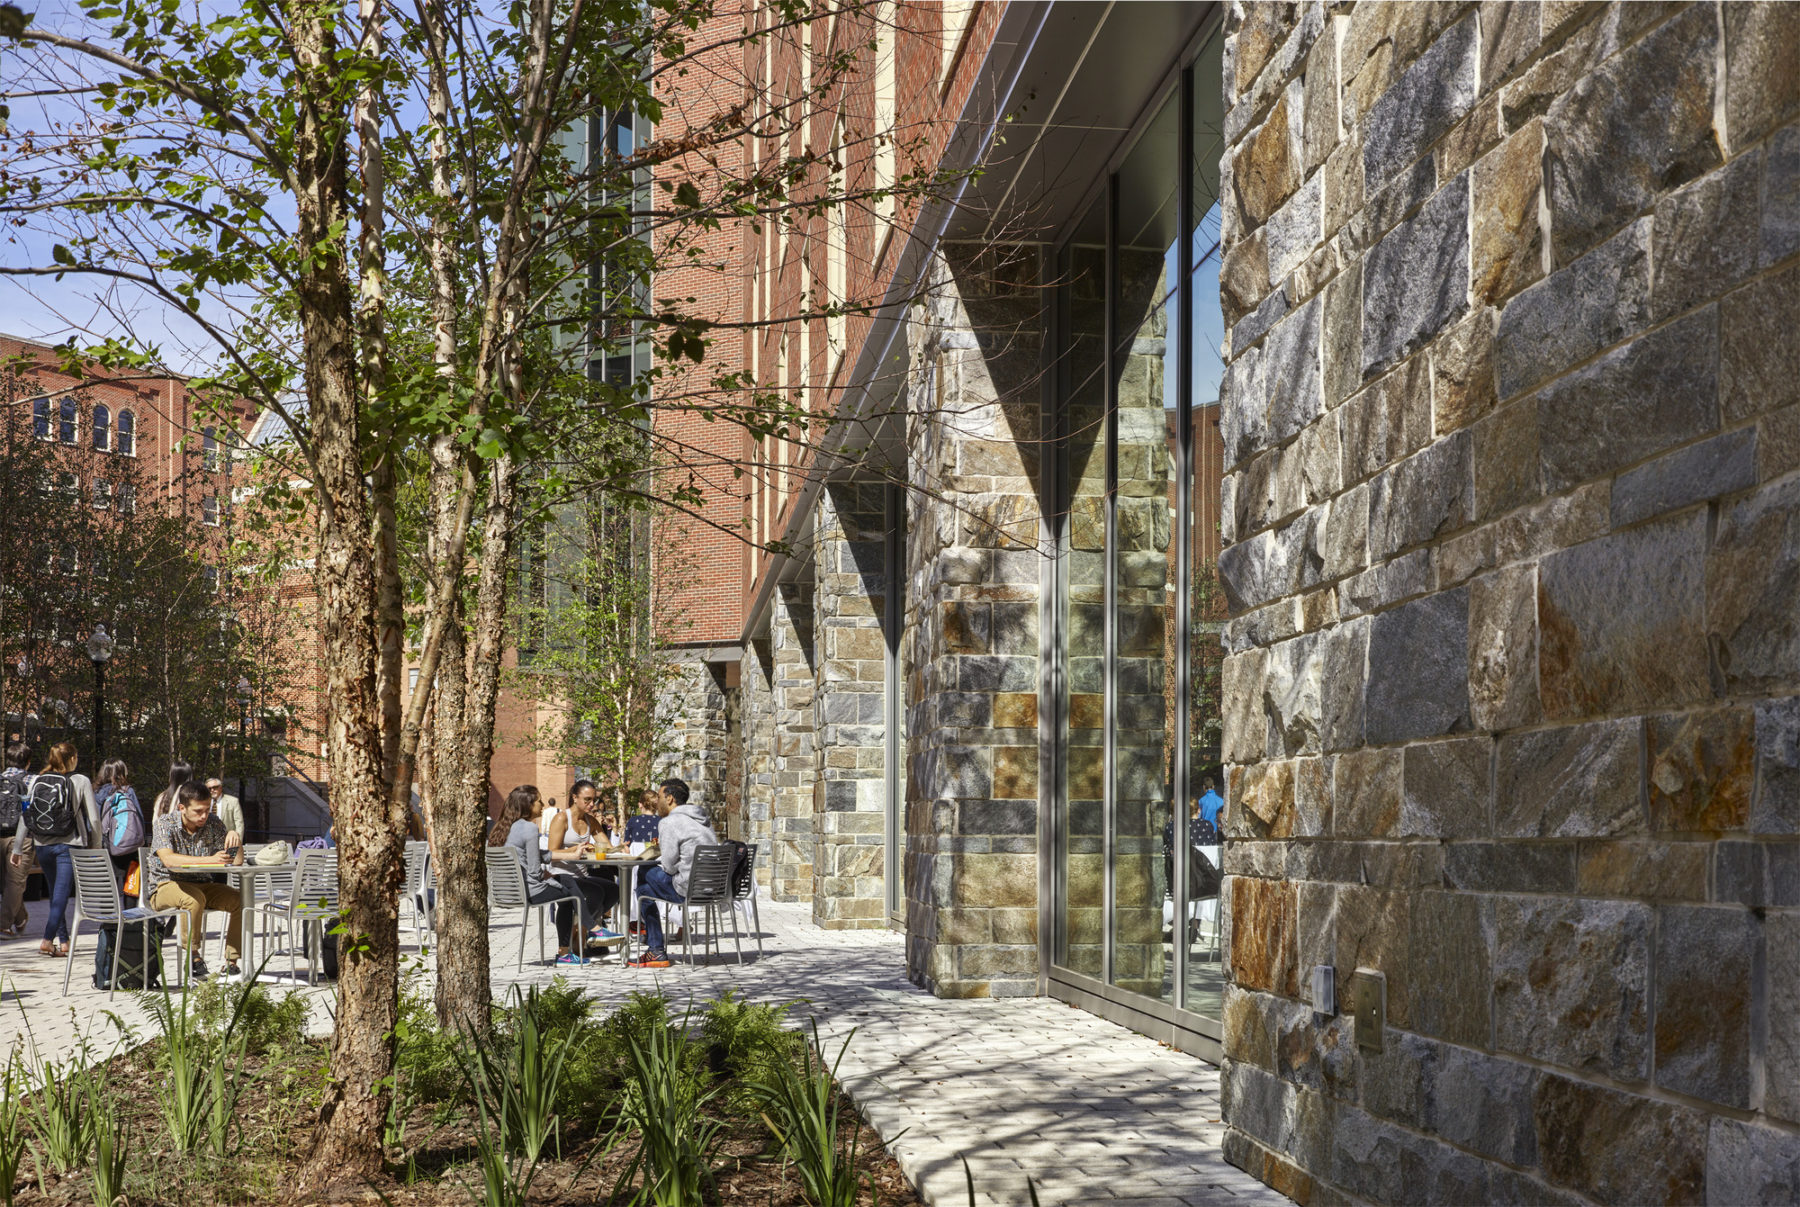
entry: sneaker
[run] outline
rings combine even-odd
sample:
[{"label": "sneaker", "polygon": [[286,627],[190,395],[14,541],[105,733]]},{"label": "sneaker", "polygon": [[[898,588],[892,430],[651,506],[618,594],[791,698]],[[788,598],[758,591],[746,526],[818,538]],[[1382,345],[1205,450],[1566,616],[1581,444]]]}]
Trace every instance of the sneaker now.
[{"label": "sneaker", "polygon": [[559,965],[583,965],[588,962],[584,956],[576,954],[572,952],[565,952],[557,957],[556,962]]},{"label": "sneaker", "polygon": [[235,962],[231,962],[226,965],[222,971],[222,975],[233,980],[242,980],[242,971],[239,964]]},{"label": "sneaker", "polygon": [[590,943],[607,943],[617,941],[625,937],[624,936],[605,927],[596,927],[587,935]]},{"label": "sneaker", "polygon": [[191,978],[197,981],[208,979],[209,971],[203,959],[196,957],[191,962]]},{"label": "sneaker", "polygon": [[645,953],[638,959],[631,962],[630,966],[636,968],[649,968],[654,969],[671,967],[671,962],[666,953],[660,950],[653,950]]}]

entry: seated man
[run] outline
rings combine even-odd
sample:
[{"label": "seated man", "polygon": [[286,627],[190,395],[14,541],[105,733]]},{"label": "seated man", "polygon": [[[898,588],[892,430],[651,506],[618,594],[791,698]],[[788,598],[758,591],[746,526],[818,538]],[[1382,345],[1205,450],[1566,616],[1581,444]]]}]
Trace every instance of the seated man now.
[{"label": "seated man", "polygon": [[225,940],[226,976],[240,976],[241,895],[237,888],[215,882],[208,870],[243,862],[242,835],[228,829],[213,813],[208,788],[196,781],[188,781],[179,791],[177,808],[157,818],[150,844],[161,867],[153,868],[148,902],[154,909],[180,909],[188,914],[187,936],[194,977],[205,978],[207,970],[195,947],[202,932],[204,911],[211,910],[229,914]]},{"label": "seated man", "polygon": [[689,786],[679,778],[663,781],[659,838],[661,849],[659,863],[644,870],[636,891],[642,904],[646,951],[632,966],[650,968],[670,967],[657,900],[680,904],[685,900],[694,856],[699,846],[716,844],[718,840],[699,805],[689,803]]}]

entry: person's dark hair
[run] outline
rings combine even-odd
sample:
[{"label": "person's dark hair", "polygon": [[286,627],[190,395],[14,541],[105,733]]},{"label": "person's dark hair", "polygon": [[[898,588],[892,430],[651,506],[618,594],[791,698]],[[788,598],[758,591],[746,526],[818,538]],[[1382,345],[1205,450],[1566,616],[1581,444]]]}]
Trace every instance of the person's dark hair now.
[{"label": "person's dark hair", "polygon": [[663,781],[659,786],[673,798],[677,806],[684,805],[688,802],[690,795],[690,789],[686,782],[678,778],[671,778]]},{"label": "person's dark hair", "polygon": [[1213,791],[1216,787],[1214,779],[1209,775],[1202,780],[1204,790],[1209,791]]},{"label": "person's dark hair", "polygon": [[199,781],[190,780],[177,788],[177,795],[178,807],[185,808],[188,804],[199,801],[207,801],[210,805],[210,794],[205,785]]},{"label": "person's dark hair", "polygon": [[94,787],[111,786],[122,789],[128,783],[129,773],[126,763],[121,759],[115,759],[104,761],[97,774]]},{"label": "person's dark hair", "polygon": [[520,785],[510,791],[501,806],[489,833],[488,845],[497,847],[505,845],[508,833],[515,822],[530,819],[531,812],[538,799],[538,790],[532,785]]},{"label": "person's dark hair", "polygon": [[177,798],[184,786],[192,781],[192,768],[190,764],[184,761],[175,761],[170,766],[168,776],[168,792]]},{"label": "person's dark hair", "polygon": [[597,787],[593,781],[589,779],[578,779],[572,786],[570,790],[570,799],[572,800],[585,788],[593,788],[598,792]]},{"label": "person's dark hair", "polygon": [[18,741],[6,746],[6,758],[9,768],[28,769],[32,760],[32,749],[25,741]]}]

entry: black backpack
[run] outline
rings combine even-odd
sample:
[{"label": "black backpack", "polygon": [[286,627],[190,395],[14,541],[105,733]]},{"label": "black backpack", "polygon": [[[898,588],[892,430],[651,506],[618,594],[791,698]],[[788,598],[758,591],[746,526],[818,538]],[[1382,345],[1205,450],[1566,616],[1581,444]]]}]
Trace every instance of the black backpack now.
[{"label": "black backpack", "polygon": [[732,849],[732,868],[730,880],[734,896],[748,896],[749,856],[749,848],[744,842],[726,839],[721,844]]},{"label": "black backpack", "polygon": [[24,817],[28,832],[39,841],[58,839],[77,832],[74,789],[69,777],[60,774],[46,773],[33,777],[29,782],[28,794],[24,803]]},{"label": "black backpack", "polygon": [[27,772],[16,768],[9,768],[0,773],[0,838],[15,832],[22,812],[23,803],[27,788]]}]

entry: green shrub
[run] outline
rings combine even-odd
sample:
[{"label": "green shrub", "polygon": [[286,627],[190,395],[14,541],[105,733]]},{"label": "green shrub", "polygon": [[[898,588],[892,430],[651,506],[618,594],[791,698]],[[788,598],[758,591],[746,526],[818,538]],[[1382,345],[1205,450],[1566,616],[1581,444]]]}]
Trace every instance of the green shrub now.
[{"label": "green shrub", "polygon": [[[304,1042],[308,1010],[308,1000],[298,992],[284,992],[277,996],[261,983],[253,983],[243,998],[234,1034],[244,1045],[248,1055],[260,1055],[275,1050],[291,1050]],[[238,1003],[238,987],[218,977],[201,983],[191,990],[190,1009],[199,1035],[216,1042],[225,1030]]]},{"label": "green shrub", "polygon": [[621,1121],[639,1136],[640,1146],[618,1182],[615,1199],[628,1189],[641,1171],[642,1180],[629,1200],[632,1204],[659,1207],[699,1207],[710,1184],[716,1149],[723,1133],[722,1123],[708,1109],[719,1090],[711,1086],[712,1077],[705,1066],[704,1045],[690,1036],[689,1017],[655,1026],[648,1006],[619,1025],[628,1056],[628,1074],[621,1100]]},{"label": "green shrub", "polygon": [[790,1065],[799,1058],[803,1042],[799,1033],[785,1028],[793,1003],[759,1004],[746,1001],[734,989],[708,1005],[702,1020],[702,1036],[708,1048],[715,1072],[742,1079],[750,1079],[765,1071],[774,1062]]},{"label": "green shrub", "polygon": [[467,1080],[464,1075],[464,1044],[460,1037],[439,1027],[434,1002],[427,993],[422,979],[407,978],[402,980],[395,1031],[397,1073],[408,1081],[408,1094],[419,1100],[464,1103],[471,1102]]}]

